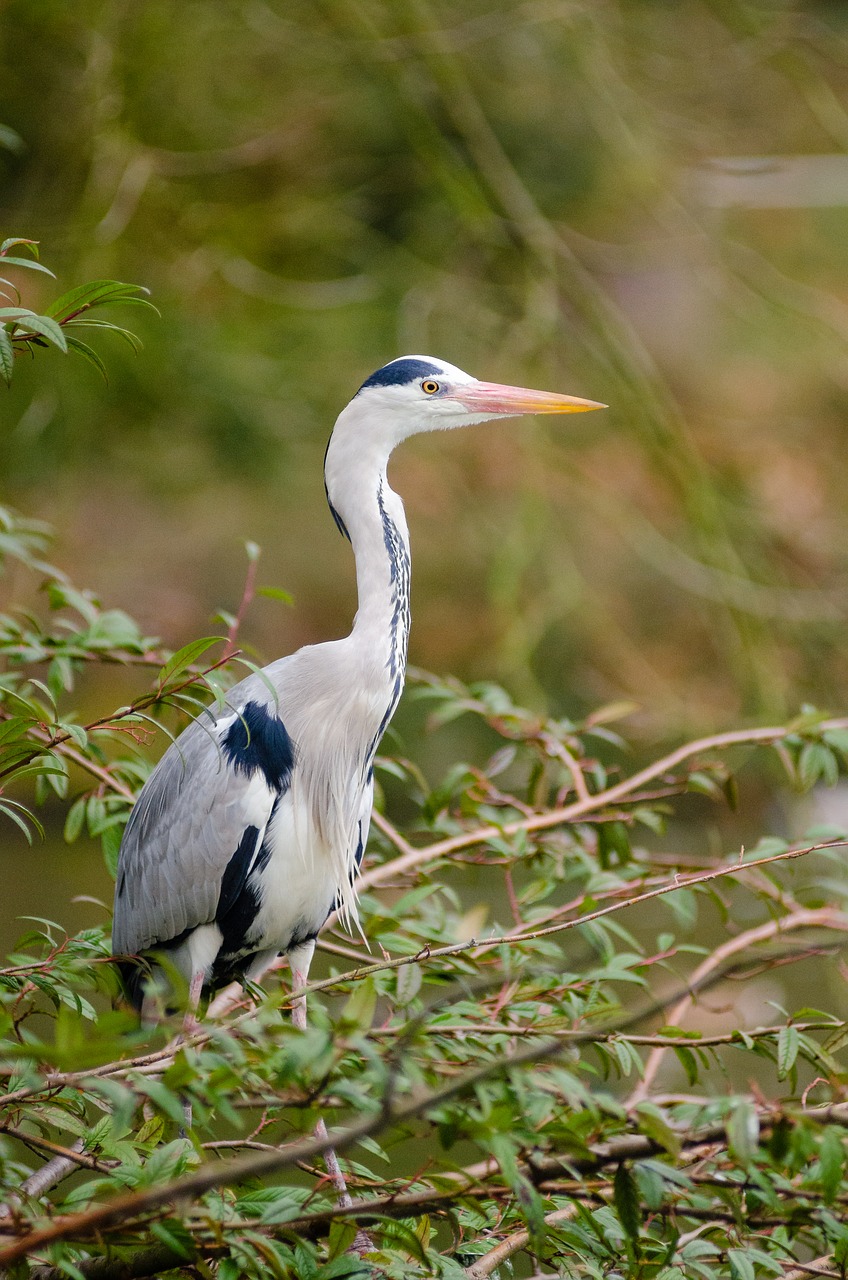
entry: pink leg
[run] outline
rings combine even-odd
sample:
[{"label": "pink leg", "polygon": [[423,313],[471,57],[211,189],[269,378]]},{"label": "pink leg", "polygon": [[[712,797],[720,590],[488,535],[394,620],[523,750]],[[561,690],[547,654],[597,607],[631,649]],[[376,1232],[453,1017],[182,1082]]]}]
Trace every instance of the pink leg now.
[{"label": "pink leg", "polygon": [[[193,974],[189,987],[188,1000],[182,1031],[182,1037],[190,1036],[200,1029],[200,1023],[197,1017],[197,1010],[199,1006],[205,974],[201,971]],[[184,1098],[183,1105],[184,1124],[180,1135],[184,1137],[192,1125],[192,1107],[190,1102]]]},{"label": "pink leg", "polygon": [[193,974],[189,987],[188,1000],[183,1026],[183,1035],[188,1036],[200,1029],[200,1023],[196,1015],[202,992],[205,974],[201,971]]},{"label": "pink leg", "polygon": [[[309,942],[289,952],[293,992],[298,991],[307,984],[309,968],[315,948],[314,942]],[[352,1201],[347,1189],[344,1175],[334,1150],[329,1146],[324,1153],[324,1163],[338,1195],[339,1204],[343,1207],[351,1206]],[[306,995],[295,997],[292,1009],[292,1023],[298,1030],[305,1031],[307,1027],[307,1018]],[[315,1135],[321,1141],[326,1141],[328,1135],[324,1119],[320,1117],[315,1126]],[[365,1248],[372,1248],[369,1240]]]}]

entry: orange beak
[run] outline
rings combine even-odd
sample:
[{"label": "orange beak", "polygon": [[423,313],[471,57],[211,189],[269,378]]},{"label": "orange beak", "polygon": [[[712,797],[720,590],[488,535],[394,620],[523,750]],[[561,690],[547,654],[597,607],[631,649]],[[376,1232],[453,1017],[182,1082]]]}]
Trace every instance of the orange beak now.
[{"label": "orange beak", "polygon": [[554,414],[582,412],[609,407],[600,402],[549,392],[477,381],[457,389],[449,398],[458,401],[470,412],[483,412],[507,415],[532,414]]}]

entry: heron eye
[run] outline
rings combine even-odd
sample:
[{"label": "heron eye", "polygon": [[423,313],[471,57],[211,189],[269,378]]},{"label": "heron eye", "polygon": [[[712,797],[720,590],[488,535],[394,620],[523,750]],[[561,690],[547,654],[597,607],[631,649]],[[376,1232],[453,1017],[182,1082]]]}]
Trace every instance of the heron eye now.
[{"label": "heron eye", "polygon": [[424,392],[429,395],[433,395],[440,389],[438,382],[431,380],[425,380],[421,385]]}]

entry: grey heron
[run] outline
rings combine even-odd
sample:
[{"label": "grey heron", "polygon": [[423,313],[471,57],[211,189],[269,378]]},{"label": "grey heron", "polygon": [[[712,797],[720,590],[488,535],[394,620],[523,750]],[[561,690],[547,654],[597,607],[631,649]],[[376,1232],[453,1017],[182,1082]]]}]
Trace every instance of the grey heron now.
[{"label": "grey heron", "polygon": [[[207,708],[170,746],[144,786],[127,824],[120,851],[115,897],[113,948],[118,957],[161,957],[184,977],[193,999],[235,978],[257,981],[280,952],[288,955],[295,989],[305,985],[318,934],[333,908],[356,920],[355,879],[366,844],[372,809],[374,756],[403,688],[410,621],[410,552],[404,507],[387,480],[387,462],[394,447],[410,435],[522,414],[562,414],[606,407],[590,400],[479,381],[451,364],[425,355],[396,358],[370,376],[339,415],[326,450],[324,472],[327,499],[338,529],[351,543],[355,559],[359,609],[348,637],[305,647],[249,676],[227,692],[226,705]],[[143,971],[133,962],[123,966],[132,998],[140,1007],[144,992]],[[305,1023],[305,1007],[298,1001],[295,1021]]]}]

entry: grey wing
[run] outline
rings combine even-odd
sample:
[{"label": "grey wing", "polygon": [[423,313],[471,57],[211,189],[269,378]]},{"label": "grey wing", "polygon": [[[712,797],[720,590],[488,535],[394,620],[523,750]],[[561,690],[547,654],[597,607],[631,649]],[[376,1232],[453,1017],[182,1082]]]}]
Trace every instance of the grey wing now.
[{"label": "grey wing", "polygon": [[[269,773],[260,754],[261,732],[251,735],[245,720],[261,702],[248,702],[239,714],[230,712],[216,725],[208,714],[188,727],[168,750],[148,780],[130,816],[119,854],[112,947],[116,954],[135,954],[179,937],[188,930],[216,919],[226,869],[236,855],[253,859],[258,854],[273,807],[288,781],[283,767]],[[234,723],[242,738],[234,750],[232,733],[228,745],[224,730],[231,730]],[[272,717],[284,735],[282,720]],[[289,752],[289,773],[294,756]],[[270,723],[267,707],[262,713]]]}]

